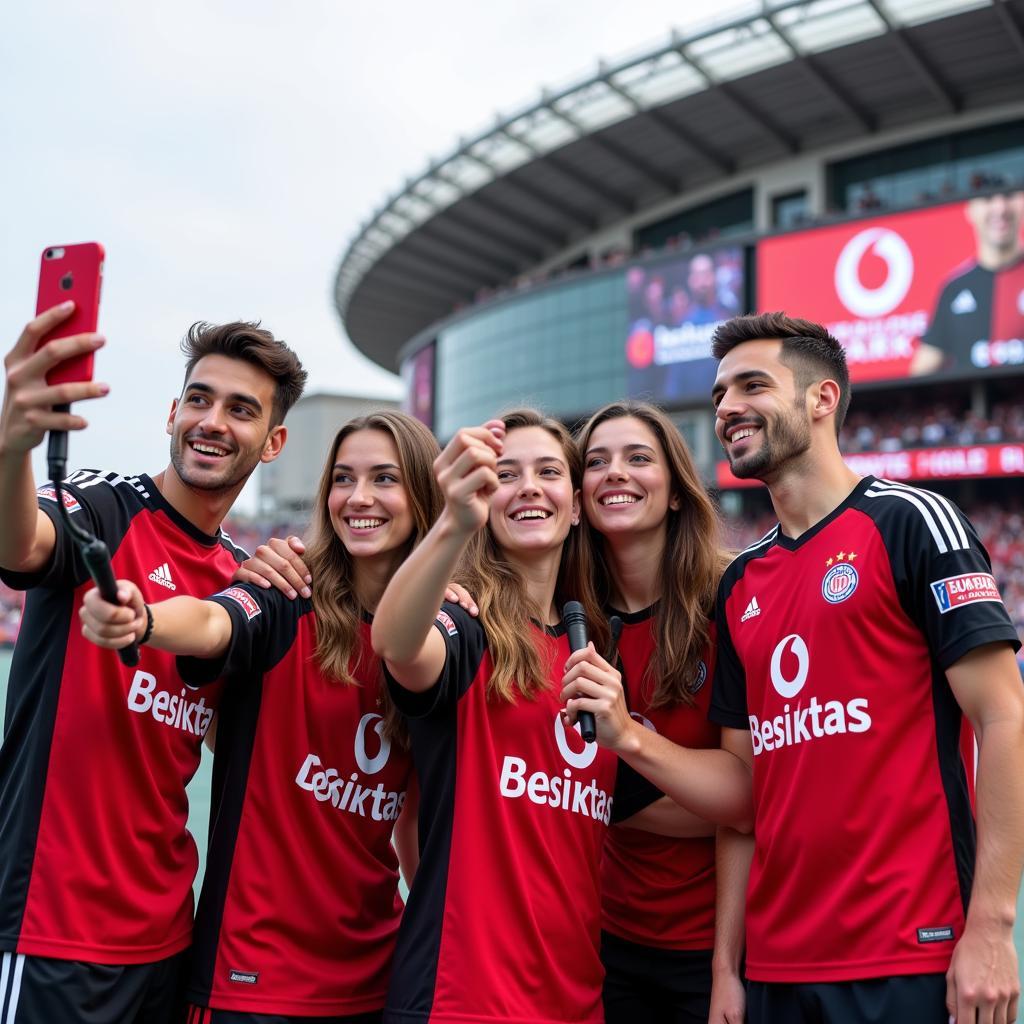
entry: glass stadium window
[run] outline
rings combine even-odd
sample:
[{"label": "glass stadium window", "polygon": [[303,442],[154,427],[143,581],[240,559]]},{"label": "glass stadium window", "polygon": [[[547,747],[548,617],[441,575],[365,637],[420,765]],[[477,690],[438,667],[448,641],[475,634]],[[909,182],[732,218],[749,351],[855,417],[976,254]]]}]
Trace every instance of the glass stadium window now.
[{"label": "glass stadium window", "polygon": [[638,229],[635,235],[635,247],[638,252],[648,249],[660,249],[671,244],[683,249],[691,243],[706,241],[721,237],[751,233],[754,229],[754,206],[752,189],[746,189],[678,213],[662,220]]},{"label": "glass stadium window", "polygon": [[809,215],[808,198],[806,189],[794,192],[775,196],[771,198],[772,214],[772,225],[777,228],[785,229],[799,226],[807,222]]},{"label": "glass stadium window", "polygon": [[911,206],[999,188],[1005,186],[1022,187],[1024,179],[1024,120],[1007,124],[979,129],[902,146],[884,152],[857,157],[834,164],[830,169],[830,195],[833,209],[854,214],[880,209]]}]

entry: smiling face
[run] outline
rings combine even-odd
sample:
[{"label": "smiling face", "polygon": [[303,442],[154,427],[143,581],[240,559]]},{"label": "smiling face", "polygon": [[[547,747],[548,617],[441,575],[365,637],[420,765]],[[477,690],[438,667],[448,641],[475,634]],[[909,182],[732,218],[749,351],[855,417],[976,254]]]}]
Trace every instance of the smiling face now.
[{"label": "smiling face", "polygon": [[270,427],[275,388],[274,378],[254,364],[221,355],[207,355],[197,362],[180,397],[173,404],[167,426],[171,439],[171,463],[178,477],[191,489],[209,492],[228,491],[240,487],[260,461],[269,461],[280,447],[284,427]]},{"label": "smiling face", "polygon": [[782,342],[770,340],[756,340],[737,345],[722,358],[712,393],[716,414],[715,430],[729,461],[732,471],[737,477],[767,480],[810,449],[811,429],[804,391],[798,391],[793,373],[780,359]]},{"label": "smiling face", "polygon": [[492,499],[489,525],[498,548],[510,554],[544,553],[561,548],[572,524],[579,516],[578,492],[574,491],[569,464],[559,441],[544,428],[531,426],[513,429],[505,437],[503,451],[497,466],[499,485]]},{"label": "smiling face", "polygon": [[348,434],[338,446],[327,503],[328,513],[336,534],[352,557],[365,558],[392,552],[405,545],[413,531],[414,519],[396,445],[392,437],[383,430],[364,429]]},{"label": "smiling face", "polygon": [[598,532],[607,537],[629,533],[665,530],[669,508],[678,508],[678,499],[672,495],[672,480],[666,456],[660,441],[650,426],[633,416],[622,416],[602,421],[591,433],[584,456],[583,507],[588,521]]}]

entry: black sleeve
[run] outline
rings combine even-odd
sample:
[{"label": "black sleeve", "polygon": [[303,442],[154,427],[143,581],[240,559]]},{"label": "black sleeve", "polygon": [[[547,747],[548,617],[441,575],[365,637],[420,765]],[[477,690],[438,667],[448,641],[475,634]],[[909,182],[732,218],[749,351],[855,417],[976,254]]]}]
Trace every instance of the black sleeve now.
[{"label": "black sleeve", "polygon": [[261,675],[277,664],[293,644],[301,616],[312,612],[311,602],[302,598],[291,601],[275,588],[265,589],[247,584],[236,584],[207,599],[222,606],[231,617],[232,631],[229,645],[224,655],[209,659],[182,657],[177,658],[177,668],[182,680],[191,685],[204,685],[222,677]]},{"label": "black sleeve", "polygon": [[[112,555],[116,551],[127,531],[134,511],[127,487],[112,484],[111,475],[92,470],[79,470],[72,473],[62,486],[66,508],[70,518],[88,532],[104,541]],[[53,587],[66,586],[76,587],[90,577],[60,513],[56,490],[51,482],[37,488],[37,505],[53,522],[56,535],[55,546],[47,565],[35,573],[17,573],[0,569],[0,580],[13,589],[24,590],[39,586]]]},{"label": "black sleeve", "polygon": [[660,789],[629,765],[620,759],[618,763],[612,808],[611,823],[618,824],[646,808],[665,795]]},{"label": "black sleeve", "polygon": [[711,721],[721,726],[744,730],[749,730],[745,671],[731,639],[726,607],[728,598],[727,586],[731,587],[736,579],[728,572],[719,584],[715,614],[717,644],[711,701],[708,716]]},{"label": "black sleeve", "polygon": [[434,621],[434,626],[442,635],[447,649],[444,667],[437,682],[428,690],[416,693],[403,688],[384,667],[385,676],[390,693],[400,711],[410,718],[426,717],[456,702],[469,688],[477,674],[486,649],[486,637],[482,625],[458,605],[445,602]]},{"label": "black sleeve", "polygon": [[933,658],[943,671],[978,646],[1005,640],[1017,651],[1021,644],[996,586],[988,555],[970,522],[952,502],[940,495],[917,489],[904,491],[913,500],[888,502],[877,522],[887,550],[901,604],[926,638]]}]

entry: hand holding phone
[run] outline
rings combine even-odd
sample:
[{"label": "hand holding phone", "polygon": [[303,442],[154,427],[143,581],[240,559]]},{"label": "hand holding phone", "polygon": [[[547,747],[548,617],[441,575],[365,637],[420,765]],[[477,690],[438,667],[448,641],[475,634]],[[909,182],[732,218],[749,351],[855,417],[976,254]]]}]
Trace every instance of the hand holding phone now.
[{"label": "hand holding phone", "polygon": [[[97,328],[105,249],[98,242],[76,244],[47,247],[42,253],[36,311],[37,316],[46,310],[70,300],[75,302],[74,312],[58,326],[44,334],[36,348],[55,340],[75,335],[95,332]],[[93,373],[93,352],[89,351],[61,361],[47,372],[46,381],[51,385],[66,383],[92,381]]]},{"label": "hand holding phone", "polygon": [[103,252],[99,244],[91,243],[84,246],[54,246],[44,249],[37,305],[40,312],[26,326],[5,359],[5,386],[0,417],[0,457],[23,454],[40,444],[47,431],[79,431],[87,425],[84,418],[68,411],[68,404],[103,396],[110,390],[105,384],[91,382],[93,354],[105,341],[94,332],[98,314],[99,289]]}]

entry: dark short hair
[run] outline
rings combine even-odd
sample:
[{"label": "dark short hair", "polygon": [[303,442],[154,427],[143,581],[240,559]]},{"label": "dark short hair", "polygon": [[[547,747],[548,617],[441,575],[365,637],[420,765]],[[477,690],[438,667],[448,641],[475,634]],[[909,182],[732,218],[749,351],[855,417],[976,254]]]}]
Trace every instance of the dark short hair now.
[{"label": "dark short hair", "polygon": [[851,396],[849,374],[845,352],[838,340],[821,325],[807,320],[789,317],[783,311],[734,317],[721,324],[712,335],[712,355],[720,361],[733,348],[746,342],[758,340],[779,340],[782,344],[780,360],[792,370],[797,386],[802,390],[823,379],[835,380],[840,388],[840,397],[836,412],[835,427],[837,435],[845,419]]},{"label": "dark short hair", "polygon": [[271,427],[280,424],[293,404],[301,397],[307,378],[307,373],[293,350],[267,330],[262,328],[259,321],[252,322],[238,321],[220,325],[200,321],[193,324],[181,344],[182,353],[187,357],[185,379],[186,385],[197,363],[206,356],[219,355],[248,362],[267,373],[275,382],[275,393],[271,415]]}]

